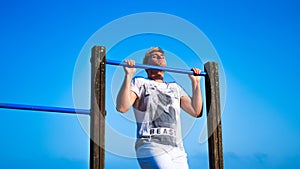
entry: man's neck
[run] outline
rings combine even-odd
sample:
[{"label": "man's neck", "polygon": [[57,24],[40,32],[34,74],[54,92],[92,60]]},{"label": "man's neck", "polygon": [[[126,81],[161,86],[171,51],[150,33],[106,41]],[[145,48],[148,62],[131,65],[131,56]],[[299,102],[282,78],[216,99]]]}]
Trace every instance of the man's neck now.
[{"label": "man's neck", "polygon": [[159,76],[160,77],[155,76],[157,77],[147,77],[150,79],[156,82],[163,83],[164,81],[163,82],[163,77]]}]

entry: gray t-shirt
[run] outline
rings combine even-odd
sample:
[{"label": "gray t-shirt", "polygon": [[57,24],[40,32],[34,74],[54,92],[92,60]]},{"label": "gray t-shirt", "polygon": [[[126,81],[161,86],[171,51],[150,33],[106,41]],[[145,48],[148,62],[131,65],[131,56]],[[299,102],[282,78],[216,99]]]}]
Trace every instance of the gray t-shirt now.
[{"label": "gray t-shirt", "polygon": [[132,80],[131,86],[131,90],[136,93],[138,97],[133,106],[137,124],[137,141],[136,145],[137,147],[145,142],[149,141],[158,143],[166,145],[171,145],[177,147],[183,147],[182,143],[180,115],[180,98],[183,96],[187,96],[187,94],[178,84],[174,82],[170,83],[161,83],[145,78],[141,77],[137,77]]}]

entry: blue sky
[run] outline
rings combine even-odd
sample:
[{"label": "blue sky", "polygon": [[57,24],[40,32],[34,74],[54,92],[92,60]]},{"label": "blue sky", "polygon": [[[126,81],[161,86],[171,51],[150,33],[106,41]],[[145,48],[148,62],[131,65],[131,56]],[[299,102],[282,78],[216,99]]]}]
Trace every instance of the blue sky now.
[{"label": "blue sky", "polygon": [[[74,107],[74,94],[73,89],[76,77],[82,78],[82,85],[87,87],[80,90],[82,98],[80,108],[89,108],[89,90],[88,64],[80,62],[80,58],[89,59],[81,53],[88,44],[93,43],[91,37],[99,38],[95,45],[106,45],[107,38],[102,40],[95,32],[115,20],[133,14],[147,12],[154,12],[168,14],[184,19],[201,30],[214,47],[221,61],[226,79],[226,86],[222,86],[226,95],[222,109],[223,145],[225,168],[235,169],[273,169],[300,168],[300,132],[298,104],[299,86],[298,76],[300,25],[299,2],[295,0],[264,0],[240,1],[236,0],[222,1],[134,1],[66,1],[13,1],[1,2],[0,9],[1,27],[0,102],[67,107]],[[89,165],[89,137],[83,123],[89,118],[73,115],[9,110],[1,109],[0,136],[0,168],[6,169],[31,168],[64,168],[87,169]],[[180,56],[179,60],[169,62],[170,66],[184,62],[186,67],[193,67],[197,57],[185,44],[170,38],[153,34],[145,34],[124,39],[115,45],[108,53],[108,57],[120,60],[130,56],[134,57],[142,52],[145,48],[154,45],[162,46],[172,55]],[[108,81],[115,85],[108,86],[108,109],[107,122],[111,128],[124,138],[133,138],[135,131],[135,127],[130,115],[121,116],[113,109],[116,79],[121,79],[120,69],[108,67]],[[207,143],[198,143],[205,118],[194,120],[191,126],[187,125],[188,131],[184,141],[189,158],[190,168],[208,168]],[[138,168],[136,159],[124,157],[131,147],[127,145],[123,151],[118,140],[106,140],[121,150],[112,150],[106,154],[106,168]],[[125,26],[118,28],[120,32],[134,28]],[[81,74],[75,71],[78,65],[83,70]],[[188,82],[180,84],[188,89]],[[171,31],[178,28],[164,27]],[[186,36],[190,36],[190,32],[185,32]],[[162,25],[153,23],[157,27]],[[177,79],[185,78],[181,76]]]}]

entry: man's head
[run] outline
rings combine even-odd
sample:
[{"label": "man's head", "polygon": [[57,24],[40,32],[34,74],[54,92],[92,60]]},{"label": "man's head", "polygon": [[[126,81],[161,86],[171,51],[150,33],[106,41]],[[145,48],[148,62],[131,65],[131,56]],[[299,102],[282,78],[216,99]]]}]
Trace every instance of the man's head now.
[{"label": "man's head", "polygon": [[[153,65],[158,66],[166,67],[167,64],[166,61],[164,54],[164,52],[161,48],[157,47],[152,47],[151,49],[146,52],[143,62],[143,64]],[[149,78],[152,79],[158,79],[162,80],[164,76],[164,71],[154,70],[146,70],[147,73]]]},{"label": "man's head", "polygon": [[166,66],[166,60],[164,55],[164,51],[161,48],[157,47],[153,47],[147,51],[144,58],[143,63],[144,64],[159,66],[167,67]]}]

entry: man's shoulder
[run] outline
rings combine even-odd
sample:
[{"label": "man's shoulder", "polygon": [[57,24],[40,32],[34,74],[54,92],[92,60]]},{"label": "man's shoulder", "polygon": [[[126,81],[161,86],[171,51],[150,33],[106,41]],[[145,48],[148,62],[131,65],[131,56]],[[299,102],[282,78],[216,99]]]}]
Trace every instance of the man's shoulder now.
[{"label": "man's shoulder", "polygon": [[169,81],[171,82],[166,82],[166,84],[168,84],[170,86],[181,86],[175,81]]},{"label": "man's shoulder", "polygon": [[142,76],[135,76],[135,78],[134,76],[132,80],[133,84],[137,84],[141,85],[146,83],[146,82],[150,80]]},{"label": "man's shoulder", "polygon": [[142,76],[134,76],[133,79],[133,81],[147,81],[150,80]]}]

